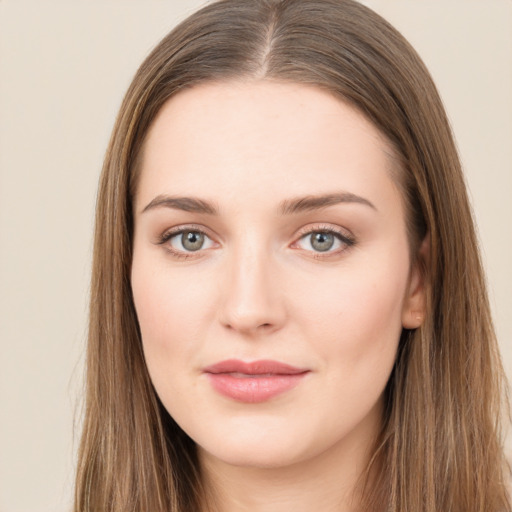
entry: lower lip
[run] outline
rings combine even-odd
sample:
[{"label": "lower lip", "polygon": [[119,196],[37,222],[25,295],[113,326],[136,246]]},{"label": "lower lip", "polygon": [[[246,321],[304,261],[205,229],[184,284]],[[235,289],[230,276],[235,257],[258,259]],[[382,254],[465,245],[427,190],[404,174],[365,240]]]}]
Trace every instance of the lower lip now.
[{"label": "lower lip", "polygon": [[206,373],[213,388],[221,394],[234,400],[247,403],[256,403],[263,402],[288,391],[297,386],[307,372],[296,374],[280,374],[260,376],[256,375],[246,376],[241,377],[228,373]]}]

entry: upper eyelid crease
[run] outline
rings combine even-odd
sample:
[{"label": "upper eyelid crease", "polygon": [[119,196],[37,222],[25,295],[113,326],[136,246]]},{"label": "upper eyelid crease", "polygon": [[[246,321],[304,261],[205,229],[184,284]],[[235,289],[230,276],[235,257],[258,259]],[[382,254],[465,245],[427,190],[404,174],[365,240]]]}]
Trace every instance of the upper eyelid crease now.
[{"label": "upper eyelid crease", "polygon": [[182,234],[186,232],[197,232],[202,234],[211,239],[210,231],[202,227],[198,227],[194,225],[186,225],[184,226],[178,226],[165,231],[159,236],[159,240],[169,239],[175,236]]},{"label": "upper eyelid crease", "polygon": [[[317,225],[308,225],[298,230],[297,237],[298,235],[300,239],[313,233],[320,232],[331,233],[345,240],[352,240],[353,236],[344,232],[342,229],[333,227],[327,224],[322,223]],[[189,231],[194,232],[199,232],[211,238],[209,230],[201,226],[193,224],[185,224],[187,225],[176,226],[163,232],[159,237],[160,239],[167,238]]]},{"label": "upper eyelid crease", "polygon": [[352,234],[346,234],[336,229],[320,227],[316,229],[310,229],[301,234],[295,243],[309,236],[314,233],[328,233],[333,235],[339,240],[343,243],[351,246],[356,244],[356,240]]},{"label": "upper eyelid crease", "polygon": [[[278,209],[281,215],[288,215],[300,213],[306,211],[316,210],[343,203],[352,203],[365,205],[377,211],[375,205],[365,198],[349,192],[342,192],[337,193],[313,196],[314,195],[290,199],[282,201]],[[218,216],[219,210],[215,204],[203,199],[191,197],[178,197],[163,195],[159,195],[152,200],[140,213],[144,213],[155,208],[164,207],[190,212]]]},{"label": "upper eyelid crease", "polygon": [[[338,240],[349,248],[356,244],[356,240],[351,235],[343,234],[339,230],[323,225],[311,228],[304,230],[292,245],[296,245],[301,240],[314,233],[320,233],[320,232],[333,234]],[[197,232],[201,233],[211,240],[213,241],[204,228],[199,228],[195,226],[182,226],[167,231],[162,234],[156,244],[161,245],[165,244],[173,238],[185,232]],[[175,255],[186,254],[193,256],[194,252],[183,251],[174,249],[172,251]],[[323,257],[328,257],[334,254],[330,251],[325,253]],[[196,255],[200,255],[200,250],[198,250]],[[335,253],[339,251],[334,251]]]}]

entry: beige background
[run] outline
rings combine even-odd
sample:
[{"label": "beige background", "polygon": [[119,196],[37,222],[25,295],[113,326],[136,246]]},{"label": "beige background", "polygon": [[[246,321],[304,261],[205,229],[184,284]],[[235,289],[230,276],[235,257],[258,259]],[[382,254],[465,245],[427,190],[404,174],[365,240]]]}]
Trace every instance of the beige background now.
[{"label": "beige background", "polygon": [[[73,419],[81,387],[95,188],[109,134],[123,94],[135,70],[152,46],[178,21],[204,2],[199,0],[70,0],[54,1],[0,0],[0,445],[0,512],[68,511],[72,491],[73,461],[77,439],[73,437]],[[434,75],[446,104],[461,151],[480,232],[498,332],[508,374],[512,377],[512,0],[370,0],[366,2],[397,26],[419,51]]]}]

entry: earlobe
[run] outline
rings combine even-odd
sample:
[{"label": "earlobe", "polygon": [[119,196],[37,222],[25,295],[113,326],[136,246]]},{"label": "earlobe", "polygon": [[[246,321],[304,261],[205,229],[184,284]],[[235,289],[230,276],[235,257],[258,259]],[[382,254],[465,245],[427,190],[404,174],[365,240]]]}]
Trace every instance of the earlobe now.
[{"label": "earlobe", "polygon": [[402,326],[407,329],[415,329],[421,326],[425,319],[426,313],[426,270],[428,261],[430,254],[430,243],[428,233],[424,239],[419,249],[414,262],[412,266],[407,289],[402,311]]}]

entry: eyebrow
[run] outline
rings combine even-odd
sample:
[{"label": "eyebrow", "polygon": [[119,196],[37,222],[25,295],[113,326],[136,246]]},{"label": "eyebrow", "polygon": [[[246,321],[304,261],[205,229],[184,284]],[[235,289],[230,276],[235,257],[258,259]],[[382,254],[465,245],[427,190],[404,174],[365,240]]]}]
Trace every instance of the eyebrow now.
[{"label": "eyebrow", "polygon": [[[278,209],[281,215],[290,215],[300,213],[306,211],[316,210],[342,203],[354,203],[367,206],[377,211],[375,205],[365,198],[349,192],[341,192],[337,193],[320,195],[313,195],[288,199],[281,202]],[[141,213],[157,208],[163,207],[190,212],[211,215],[218,215],[219,211],[215,204],[199,198],[191,197],[179,197],[175,196],[159,195],[152,200],[142,211]]]},{"label": "eyebrow", "polygon": [[280,208],[281,215],[288,215],[306,211],[315,210],[342,203],[353,203],[365,205],[377,211],[375,205],[365,198],[349,192],[339,192],[339,193],[320,195],[313,195],[286,200],[281,203]]},{"label": "eyebrow", "polygon": [[152,200],[142,211],[141,213],[157,208],[162,207],[197,213],[212,215],[218,215],[218,209],[210,202],[198,198],[188,197],[176,197],[163,195],[159,195]]}]

